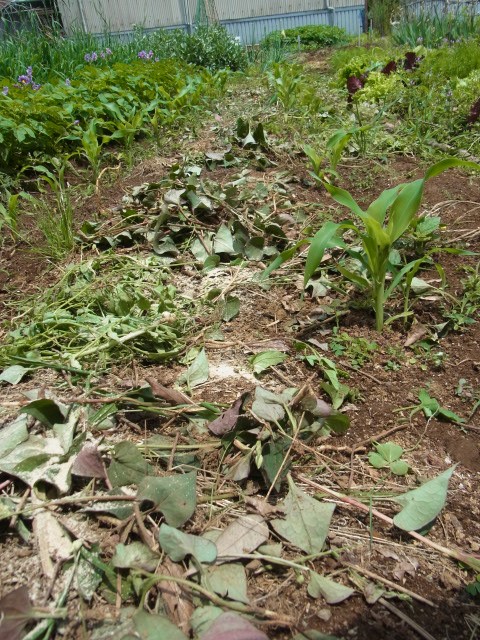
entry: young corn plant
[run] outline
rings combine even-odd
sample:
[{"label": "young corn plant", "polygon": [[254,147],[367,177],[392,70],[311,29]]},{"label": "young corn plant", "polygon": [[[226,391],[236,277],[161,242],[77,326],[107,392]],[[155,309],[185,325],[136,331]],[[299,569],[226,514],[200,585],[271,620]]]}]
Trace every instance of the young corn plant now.
[{"label": "young corn plant", "polygon": [[[358,261],[363,269],[361,275],[340,265],[335,266],[345,278],[369,292],[375,314],[377,331],[381,332],[384,326],[384,313],[385,303],[398,285],[410,280],[409,275],[417,270],[426,256],[408,263],[398,271],[390,261],[390,254],[395,244],[409,228],[415,219],[421,203],[426,180],[438,175],[451,167],[461,167],[479,170],[480,165],[454,158],[447,158],[430,167],[423,178],[385,190],[364,212],[351,195],[345,190],[323,181],[323,185],[336,201],[349,209],[358,222],[335,223],[331,221],[325,223],[312,239],[307,257],[304,275],[305,286],[320,265],[326,248],[335,246],[343,248],[349,256]],[[349,248],[338,233],[348,229],[360,243],[360,248]],[[387,277],[390,273],[392,277],[387,286]]]},{"label": "young corn plant", "polygon": [[[408,292],[414,275],[429,256],[426,254],[406,264],[400,270],[391,261],[391,253],[396,243],[414,222],[421,203],[426,180],[436,176],[449,168],[456,167],[479,170],[480,165],[455,158],[447,158],[430,167],[423,178],[386,190],[363,211],[349,192],[320,179],[323,185],[338,203],[348,208],[357,220],[340,223],[329,221],[323,225],[313,238],[301,240],[280,254],[262,274],[261,279],[265,279],[284,262],[292,258],[301,246],[310,243],[304,273],[304,285],[305,287],[322,261],[326,248],[340,247],[361,267],[360,272],[348,269],[338,263],[335,268],[348,280],[368,292],[376,318],[376,329],[381,333],[385,323],[384,313],[385,303],[399,285],[403,284],[405,288],[405,300],[408,301]],[[350,232],[358,242],[348,246],[341,236],[343,230]],[[407,316],[406,302],[401,318]]]}]

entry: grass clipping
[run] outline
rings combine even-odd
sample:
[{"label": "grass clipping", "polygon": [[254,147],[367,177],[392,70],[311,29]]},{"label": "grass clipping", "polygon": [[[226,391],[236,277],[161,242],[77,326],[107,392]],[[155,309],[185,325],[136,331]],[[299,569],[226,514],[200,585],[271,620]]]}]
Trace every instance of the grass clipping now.
[{"label": "grass clipping", "polygon": [[15,364],[81,370],[85,367],[96,370],[106,368],[112,360],[117,364],[131,358],[133,354],[146,362],[160,362],[177,355],[185,347],[182,338],[186,333],[191,315],[186,313],[188,301],[178,296],[174,287],[166,283],[168,271],[155,256],[138,257],[103,255],[69,268],[58,283],[47,290],[42,303],[29,306],[13,323],[15,328],[8,333],[6,343],[0,352],[0,363],[4,366]]}]

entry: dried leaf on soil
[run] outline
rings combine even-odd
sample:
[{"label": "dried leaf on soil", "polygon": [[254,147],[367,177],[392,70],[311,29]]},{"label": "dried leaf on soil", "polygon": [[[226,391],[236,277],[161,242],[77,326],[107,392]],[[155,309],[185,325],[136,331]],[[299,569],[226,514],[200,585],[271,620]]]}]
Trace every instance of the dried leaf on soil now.
[{"label": "dried leaf on soil", "polygon": [[208,425],[209,430],[217,436],[221,436],[231,431],[235,428],[242,409],[243,404],[249,394],[243,393],[233,404],[230,408],[225,411]]},{"label": "dried leaf on soil", "polygon": [[153,572],[156,568],[159,560],[159,556],[143,543],[135,541],[126,545],[120,543],[116,547],[115,552],[112,558],[112,563],[114,567],[125,569],[133,569],[137,568]]},{"label": "dried leaf on soil", "polygon": [[187,396],[180,391],[175,389],[166,387],[151,377],[147,377],[146,381],[150,386],[154,395],[165,400],[169,404],[174,405],[193,404],[193,401]]},{"label": "dried leaf on soil", "polygon": [[72,542],[66,531],[60,524],[54,515],[48,511],[40,511],[36,513],[33,523],[33,527],[43,571],[45,575],[51,579],[55,573],[54,564],[67,560],[72,554],[73,549]]},{"label": "dried leaf on soil", "polygon": [[239,602],[248,603],[247,588],[247,579],[245,569],[242,564],[229,563],[222,565],[208,568],[203,577],[204,586],[224,598],[227,598]]},{"label": "dried leaf on soil", "polygon": [[2,597],[0,601],[0,640],[20,640],[23,636],[23,629],[32,617],[32,607],[30,602],[28,590],[26,586],[21,586]]},{"label": "dried leaf on soil", "polygon": [[268,527],[262,517],[258,515],[245,515],[232,522],[220,535],[217,539],[216,543],[218,554],[218,558],[242,556],[244,554],[249,554],[262,544],[268,539],[269,535]]},{"label": "dried leaf on soil", "polygon": [[95,444],[93,443],[86,443],[76,457],[72,467],[72,473],[77,476],[93,478],[106,478],[106,471],[104,462]]},{"label": "dried leaf on soil", "polygon": [[310,581],[308,587],[308,593],[311,597],[316,598],[323,596],[325,600],[328,604],[337,604],[351,596],[354,592],[354,590],[312,571],[310,574]]}]

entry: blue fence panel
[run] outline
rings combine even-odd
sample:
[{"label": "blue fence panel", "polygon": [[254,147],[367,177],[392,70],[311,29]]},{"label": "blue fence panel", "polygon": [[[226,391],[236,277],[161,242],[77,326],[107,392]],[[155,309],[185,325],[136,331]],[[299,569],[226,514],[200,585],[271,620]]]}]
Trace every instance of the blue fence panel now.
[{"label": "blue fence panel", "polygon": [[243,44],[256,44],[268,34],[275,31],[309,25],[334,25],[343,28],[350,34],[357,34],[363,31],[364,4],[355,7],[341,8],[333,10],[314,11],[257,17],[248,19],[234,20],[226,20],[220,21],[234,37],[239,37]]}]

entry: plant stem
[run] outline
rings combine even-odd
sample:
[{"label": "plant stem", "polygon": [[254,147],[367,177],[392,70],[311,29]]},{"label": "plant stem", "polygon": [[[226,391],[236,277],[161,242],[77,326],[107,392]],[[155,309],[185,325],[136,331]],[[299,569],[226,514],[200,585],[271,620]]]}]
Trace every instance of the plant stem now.
[{"label": "plant stem", "polygon": [[376,329],[379,333],[383,330],[384,322],[384,308],[385,286],[385,280],[384,278],[379,282],[375,282],[375,307],[376,325]]}]

